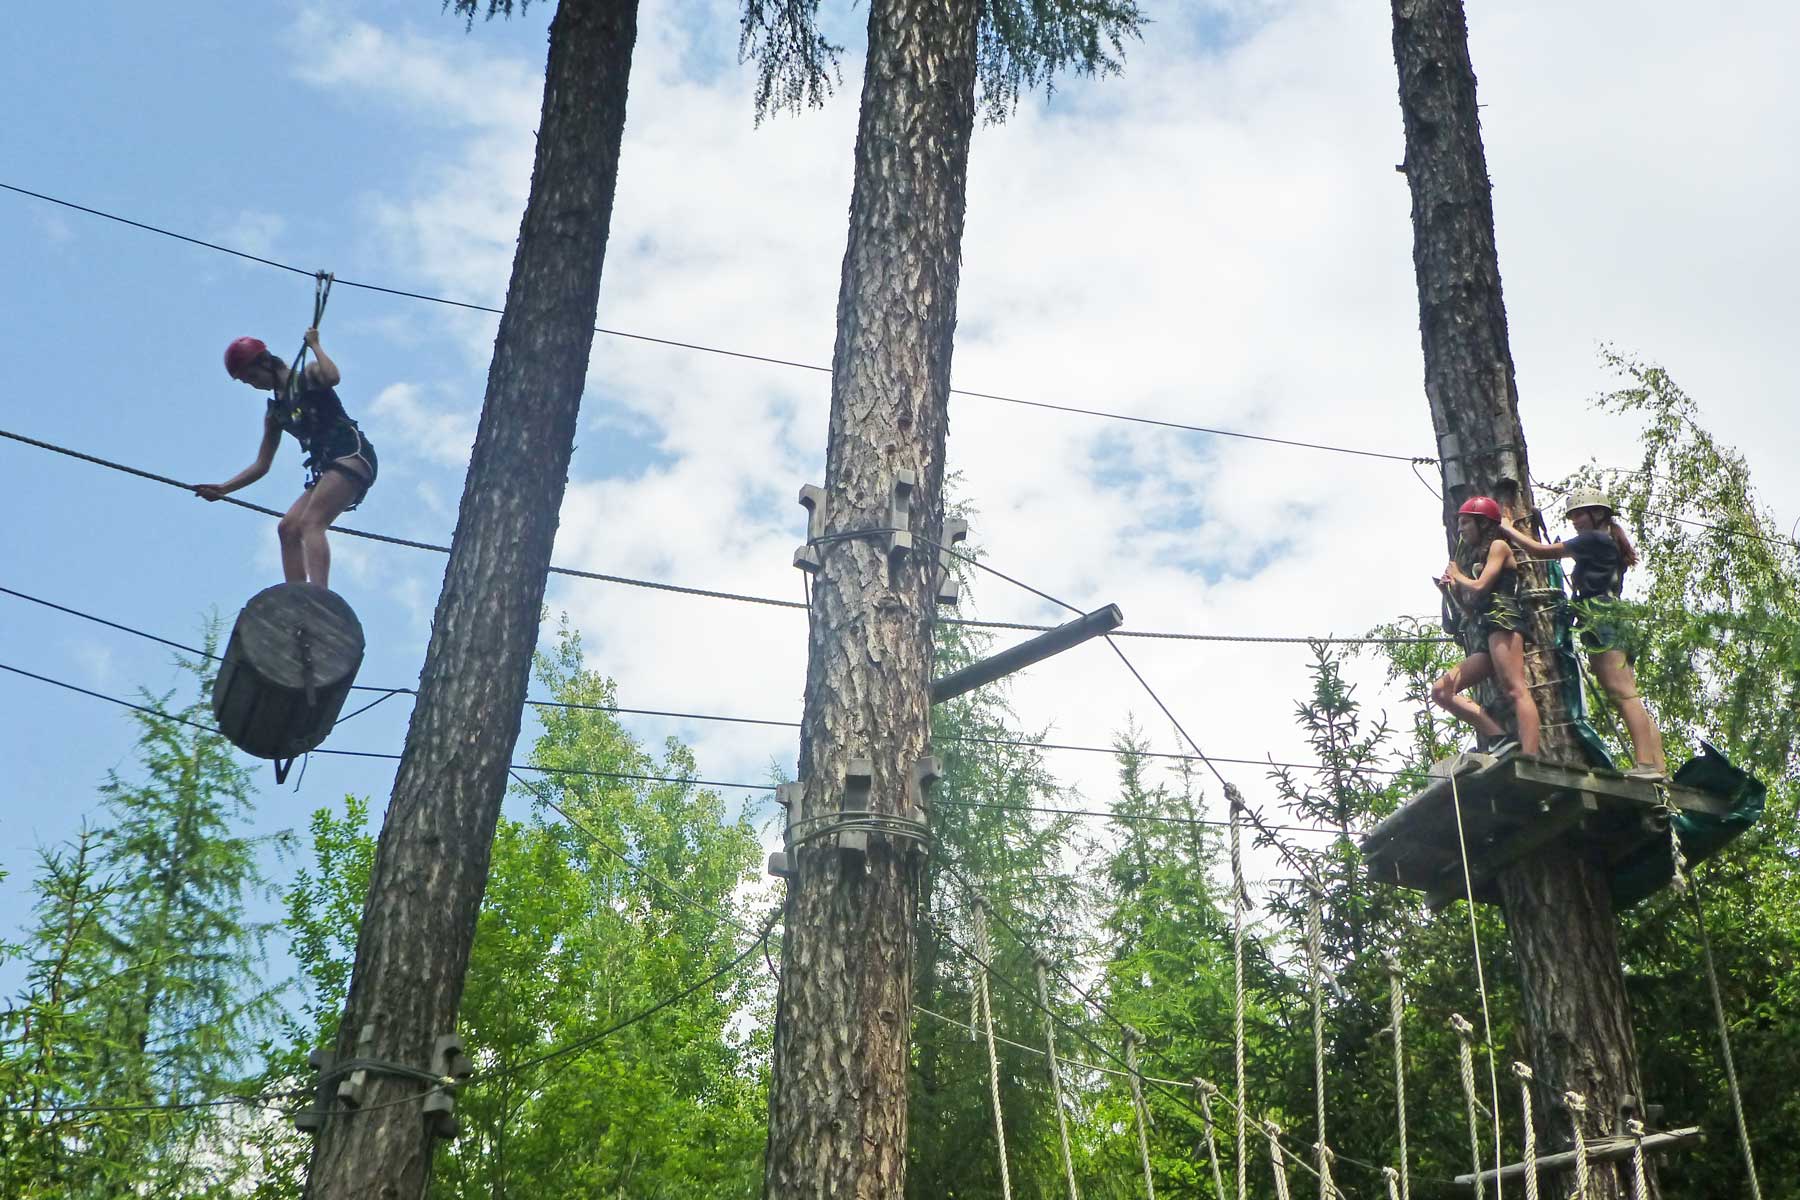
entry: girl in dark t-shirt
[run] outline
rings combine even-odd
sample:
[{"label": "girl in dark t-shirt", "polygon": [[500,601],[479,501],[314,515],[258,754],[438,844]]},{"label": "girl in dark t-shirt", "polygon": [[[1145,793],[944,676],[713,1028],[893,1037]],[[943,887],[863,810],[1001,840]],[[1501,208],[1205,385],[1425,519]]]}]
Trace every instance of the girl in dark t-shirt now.
[{"label": "girl in dark t-shirt", "polygon": [[308,478],[301,496],[277,524],[285,580],[328,586],[330,559],[325,530],[344,512],[356,507],[375,481],[377,466],[374,449],[345,411],[334,389],[342,378],[336,364],[321,348],[317,328],[307,329],[304,340],[314,359],[297,375],[258,338],[236,338],[225,351],[225,368],[234,379],[271,393],[264,416],[264,432],[255,462],[224,483],[194,485],[193,492],[212,502],[265,476],[284,432],[292,433],[307,455]]},{"label": "girl in dark t-shirt", "polygon": [[1613,603],[1620,599],[1625,571],[1638,563],[1637,555],[1623,528],[1616,522],[1611,501],[1600,491],[1584,490],[1570,494],[1565,513],[1577,533],[1560,541],[1544,544],[1517,530],[1503,526],[1501,532],[1514,546],[1535,558],[1572,558],[1570,576],[1581,641],[1598,680],[1619,709],[1633,743],[1635,766],[1626,773],[1637,778],[1666,779],[1667,769],[1660,733],[1641,700],[1633,667],[1632,629]]}]

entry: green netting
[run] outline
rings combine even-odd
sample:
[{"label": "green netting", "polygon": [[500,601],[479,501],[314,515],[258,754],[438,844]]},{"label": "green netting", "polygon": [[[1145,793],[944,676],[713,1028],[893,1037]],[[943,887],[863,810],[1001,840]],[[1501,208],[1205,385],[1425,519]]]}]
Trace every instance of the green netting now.
[{"label": "green netting", "polygon": [[[1670,818],[1688,865],[1693,866],[1712,856],[1755,823],[1763,813],[1767,790],[1761,782],[1732,765],[1717,749],[1703,742],[1702,753],[1682,766],[1673,777],[1676,784],[1712,794],[1728,801],[1729,809],[1723,816],[1679,810]],[[1667,885],[1673,873],[1668,845],[1660,840],[1616,865],[1610,884],[1616,909],[1625,909]]]}]

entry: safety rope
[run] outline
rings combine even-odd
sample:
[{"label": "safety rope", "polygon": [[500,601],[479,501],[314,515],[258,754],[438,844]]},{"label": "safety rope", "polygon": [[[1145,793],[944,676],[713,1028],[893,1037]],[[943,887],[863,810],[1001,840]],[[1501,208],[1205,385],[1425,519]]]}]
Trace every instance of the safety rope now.
[{"label": "safety rope", "polygon": [[982,1024],[985,1034],[990,1077],[990,1088],[996,1135],[1003,1199],[1011,1200],[1010,1176],[999,1086],[999,1068],[993,1026],[991,999],[988,987],[991,953],[986,914],[986,901],[979,895],[974,898],[973,917],[975,947],[978,960],[977,987]]},{"label": "safety rope", "polygon": [[1646,1129],[1642,1121],[1636,1118],[1631,1118],[1626,1121],[1626,1132],[1634,1138],[1632,1158],[1633,1186],[1633,1200],[1648,1200],[1648,1189],[1646,1175],[1643,1139]]},{"label": "safety rope", "polygon": [[1216,1141],[1214,1119],[1211,1104],[1212,1097],[1219,1092],[1217,1086],[1202,1078],[1195,1078],[1193,1087],[1197,1095],[1202,1115],[1205,1140],[1215,1187],[1214,1195],[1220,1200],[1225,1200],[1226,1195]]},{"label": "safety rope", "polygon": [[1388,1200],[1401,1200],[1398,1184],[1401,1178],[1400,1173],[1395,1168],[1388,1166],[1381,1167],[1382,1177],[1386,1186]]},{"label": "safety rope", "polygon": [[1133,1028],[1127,1025],[1124,1029],[1124,1047],[1129,1075],[1128,1079],[1136,1121],[1139,1146],[1146,1188],[1147,1200],[1155,1200],[1155,1196],[1148,1142],[1148,1132],[1151,1122],[1151,1117],[1144,1099],[1141,1076],[1136,1047],[1142,1036]]},{"label": "safety rope", "polygon": [[[1504,1189],[1499,1173],[1502,1155],[1498,1079],[1495,1061],[1491,1020],[1472,884],[1472,873],[1468,856],[1467,842],[1456,772],[1452,770],[1450,779],[1459,850],[1465,883],[1465,901],[1468,912],[1476,976],[1483,1020],[1483,1034],[1488,1066],[1494,1146],[1496,1200],[1503,1197]],[[1475,1170],[1479,1177],[1480,1167],[1478,1161]],[[1472,1098],[1472,1081],[1469,1086]]]},{"label": "safety rope", "polygon": [[1034,957],[1036,981],[1040,1008],[1044,1014],[1047,1065],[1052,1079],[1061,1153],[1070,1200],[1081,1200],[1072,1163],[1072,1151],[1069,1137],[1059,1063],[1056,1055],[1054,1014],[1050,1005],[1047,980],[1047,962],[1040,954]]},{"label": "safety rope", "polygon": [[[1246,900],[1241,851],[1242,798],[1233,784],[1225,784],[1230,813],[1229,847],[1232,884],[1234,991],[1234,1016],[1233,1020],[1236,1124],[1236,1199],[1247,1200],[1247,1099],[1245,1053],[1244,921]],[[1281,1187],[1285,1190],[1285,1177]]]},{"label": "safety rope", "polygon": [[[317,329],[321,324],[334,278],[333,274],[322,270],[314,273],[315,291],[313,314],[310,329]],[[304,387],[304,376],[308,347],[304,339],[295,356],[286,384],[289,402]]]},{"label": "safety rope", "polygon": [[1589,1168],[1583,1122],[1587,1109],[1585,1097],[1580,1093],[1568,1090],[1563,1097],[1571,1117],[1575,1163],[1576,1188],[1573,1200],[1587,1200],[1589,1189]]},{"label": "safety rope", "polygon": [[1535,1129],[1533,1117],[1531,1084],[1533,1079],[1532,1069],[1525,1063],[1515,1061],[1512,1065],[1513,1074],[1520,1080],[1523,1120],[1523,1159],[1525,1170],[1525,1186],[1527,1200],[1538,1200],[1539,1188]]},{"label": "safety rope", "polygon": [[1273,1120],[1266,1122],[1265,1127],[1268,1137],[1273,1169],[1275,1187],[1278,1200],[1291,1200],[1284,1157],[1280,1141],[1281,1129]]},{"label": "safety rope", "polygon": [[[1398,1169],[1383,1168],[1397,1176],[1398,1190],[1397,1200],[1410,1200],[1410,1183],[1407,1146],[1408,1130],[1406,1111],[1405,1080],[1403,1041],[1404,997],[1398,957],[1390,950],[1383,958],[1389,974],[1391,1024],[1390,1029],[1393,1040],[1398,1138]],[[1391,1192],[1396,1180],[1390,1178],[1389,1184]]]},{"label": "safety rope", "polygon": [[1460,1073],[1466,1104],[1473,1166],[1475,1199],[1482,1200],[1485,1192],[1482,1176],[1482,1159],[1480,1129],[1477,1112],[1479,1106],[1475,1090],[1472,1047],[1473,1026],[1461,1015],[1452,1013],[1450,1023],[1457,1035]]},{"label": "safety rope", "polygon": [[1321,963],[1322,955],[1322,925],[1320,896],[1317,891],[1309,888],[1305,920],[1305,935],[1312,999],[1312,1011],[1315,1099],[1317,1139],[1315,1144],[1320,1200],[1334,1200],[1336,1191],[1330,1165],[1332,1156],[1327,1142],[1323,994]]},{"label": "safety rope", "polygon": [[1730,1039],[1729,1028],[1709,937],[1705,924],[1702,900],[1697,882],[1688,895],[1694,910],[1702,955],[1717,1024],[1722,1054],[1740,1147],[1746,1169],[1752,1200],[1761,1200],[1760,1186],[1753,1156]]},{"label": "safety rope", "polygon": [[1667,823],[1671,864],[1671,890],[1679,895],[1687,892],[1689,884],[1688,864],[1682,846],[1677,822],[1678,810],[1672,802],[1666,785],[1658,783],[1656,789],[1658,800],[1658,812]]}]

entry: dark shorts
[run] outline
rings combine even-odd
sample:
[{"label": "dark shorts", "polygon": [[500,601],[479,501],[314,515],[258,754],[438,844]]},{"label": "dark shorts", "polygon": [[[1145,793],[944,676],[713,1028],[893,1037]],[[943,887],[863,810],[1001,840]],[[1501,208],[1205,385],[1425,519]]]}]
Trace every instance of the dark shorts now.
[{"label": "dark shorts", "polygon": [[306,490],[311,490],[326,471],[337,471],[348,476],[361,485],[360,491],[344,511],[352,511],[359,506],[378,476],[378,458],[372,445],[355,425],[347,425],[334,434],[327,445],[319,447],[307,461],[309,476],[304,486]]},{"label": "dark shorts", "polygon": [[1574,604],[1573,624],[1578,633],[1580,644],[1587,653],[1595,655],[1615,650],[1622,652],[1628,663],[1635,665],[1640,641],[1636,624],[1615,599],[1601,598],[1597,601],[1577,600]]},{"label": "dark shorts", "polygon": [[1496,632],[1519,632],[1529,637],[1528,622],[1522,606],[1516,598],[1511,596],[1494,595],[1490,597],[1486,609],[1465,619],[1462,628],[1463,646],[1466,654],[1487,653],[1489,649],[1489,637]]}]

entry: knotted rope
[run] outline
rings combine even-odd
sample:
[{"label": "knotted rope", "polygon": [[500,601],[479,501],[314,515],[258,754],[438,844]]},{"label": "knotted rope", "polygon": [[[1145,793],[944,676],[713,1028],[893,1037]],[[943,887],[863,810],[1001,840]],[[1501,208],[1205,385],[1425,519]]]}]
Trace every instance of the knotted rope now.
[{"label": "knotted rope", "polygon": [[1563,1095],[1571,1117],[1575,1163],[1576,1187],[1574,1200],[1587,1200],[1589,1183],[1589,1168],[1583,1122],[1587,1109],[1585,1097],[1580,1093],[1569,1091]]},{"label": "knotted rope", "polygon": [[1512,1065],[1513,1074],[1520,1080],[1523,1121],[1523,1155],[1525,1170],[1525,1186],[1527,1200],[1538,1200],[1539,1190],[1535,1129],[1533,1117],[1531,1084],[1533,1079],[1532,1069],[1525,1063],[1515,1061]]},{"label": "knotted rope", "polygon": [[1279,1139],[1282,1131],[1273,1120],[1266,1122],[1265,1127],[1268,1137],[1273,1168],[1275,1187],[1278,1200],[1291,1200],[1284,1157]]},{"label": "knotted rope", "polygon": [[[1383,958],[1389,974],[1390,990],[1391,1033],[1393,1041],[1398,1139],[1398,1170],[1386,1168],[1397,1176],[1398,1188],[1397,1200],[1410,1200],[1410,1182],[1408,1170],[1408,1130],[1406,1108],[1403,1038],[1404,999],[1401,975],[1397,956],[1391,950]],[[1390,1179],[1389,1186],[1391,1192],[1396,1180]]]},{"label": "knotted rope", "polygon": [[1482,1158],[1480,1140],[1480,1126],[1477,1114],[1479,1105],[1475,1090],[1472,1045],[1473,1026],[1459,1014],[1451,1014],[1450,1023],[1457,1035],[1460,1072],[1465,1098],[1471,1145],[1475,1200],[1483,1200],[1485,1190],[1482,1174]]},{"label": "knotted rope", "polygon": [[1634,1200],[1648,1200],[1648,1191],[1645,1167],[1643,1137],[1646,1130],[1641,1120],[1632,1117],[1626,1121],[1626,1131],[1635,1139],[1632,1156],[1633,1188]]},{"label": "knotted rope", "polygon": [[1132,1026],[1124,1026],[1124,1047],[1129,1075],[1128,1080],[1136,1121],[1139,1146],[1148,1200],[1155,1200],[1155,1196],[1148,1142],[1148,1132],[1151,1122],[1151,1116],[1144,1099],[1138,1056],[1136,1048],[1141,1036]]},{"label": "knotted rope", "polygon": [[1729,1029],[1709,938],[1705,924],[1702,900],[1697,886],[1688,894],[1695,913],[1700,944],[1718,1029],[1722,1054],[1741,1152],[1746,1168],[1752,1200],[1762,1200],[1730,1040]]},{"label": "knotted rope", "polygon": [[1225,1200],[1226,1195],[1216,1143],[1214,1119],[1211,1104],[1212,1097],[1219,1092],[1217,1086],[1201,1078],[1195,1078],[1193,1084],[1202,1113],[1205,1141],[1215,1185],[1215,1196],[1220,1200]]},{"label": "knotted rope", "polygon": [[985,1034],[990,1077],[990,1088],[996,1135],[1003,1198],[1011,1200],[1010,1176],[999,1086],[997,1053],[993,1027],[991,999],[988,988],[991,953],[986,913],[986,901],[979,895],[974,898],[973,919],[975,948],[978,959],[977,990],[981,1021]]},{"label": "knotted rope", "polygon": [[1056,1055],[1054,1030],[1055,1026],[1054,1015],[1049,1000],[1047,981],[1047,961],[1039,954],[1035,959],[1035,970],[1040,1008],[1045,1015],[1046,1056],[1053,1085],[1061,1153],[1070,1200],[1080,1200],[1078,1189],[1072,1163],[1072,1155],[1058,1061]]}]

